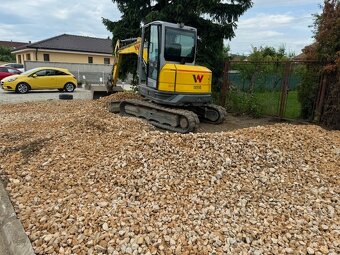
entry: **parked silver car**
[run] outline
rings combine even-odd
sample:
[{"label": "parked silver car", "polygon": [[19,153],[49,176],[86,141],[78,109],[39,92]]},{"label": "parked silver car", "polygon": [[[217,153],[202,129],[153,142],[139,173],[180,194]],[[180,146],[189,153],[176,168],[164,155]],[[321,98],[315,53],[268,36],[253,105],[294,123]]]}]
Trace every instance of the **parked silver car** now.
[{"label": "parked silver car", "polygon": [[23,64],[15,63],[7,63],[9,64],[5,64],[1,66],[11,67],[16,69],[22,72],[23,72],[25,71],[24,66]]}]

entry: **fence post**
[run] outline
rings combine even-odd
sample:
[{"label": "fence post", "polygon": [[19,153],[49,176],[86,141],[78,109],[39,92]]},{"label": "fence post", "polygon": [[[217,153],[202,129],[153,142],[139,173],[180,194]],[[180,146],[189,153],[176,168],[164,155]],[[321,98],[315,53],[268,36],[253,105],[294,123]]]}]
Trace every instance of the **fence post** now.
[{"label": "fence post", "polygon": [[221,90],[220,103],[221,106],[225,107],[226,100],[226,96],[229,89],[229,74],[230,62],[228,61],[226,61],[224,65],[223,78],[223,82]]},{"label": "fence post", "polygon": [[321,79],[320,82],[319,89],[316,101],[315,109],[314,114],[314,118],[313,118],[315,122],[319,123],[322,115],[322,112],[324,104],[324,100],[326,92],[327,82],[327,74],[323,74]]},{"label": "fence post", "polygon": [[291,71],[291,62],[289,61],[288,60],[285,64],[284,77],[282,82],[281,93],[279,109],[279,118],[281,118],[281,120],[284,116],[287,100],[289,87],[289,79]]}]

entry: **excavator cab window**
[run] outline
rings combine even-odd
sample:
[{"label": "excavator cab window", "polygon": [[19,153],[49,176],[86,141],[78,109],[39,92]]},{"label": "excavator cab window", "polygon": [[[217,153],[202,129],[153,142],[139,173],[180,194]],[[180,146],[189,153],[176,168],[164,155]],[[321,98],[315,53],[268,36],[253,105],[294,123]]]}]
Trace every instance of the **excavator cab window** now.
[{"label": "excavator cab window", "polygon": [[149,59],[149,73],[148,77],[153,79],[156,80],[157,78],[158,70],[159,54],[158,56],[159,50],[159,41],[158,30],[158,26],[153,25],[152,27],[151,25],[150,37],[150,41],[148,50],[149,54],[148,53]]},{"label": "excavator cab window", "polygon": [[156,25],[151,25],[150,27],[146,28],[144,45],[148,45],[148,52],[147,57],[148,55],[147,66],[147,85],[151,87],[156,88],[157,87],[157,83],[159,71],[160,59],[159,52],[160,54],[160,26]]},{"label": "excavator cab window", "polygon": [[195,32],[181,29],[167,27],[165,30],[165,51],[164,56],[166,61],[171,61],[183,63],[183,62],[192,63],[195,57],[195,44],[196,38]]}]

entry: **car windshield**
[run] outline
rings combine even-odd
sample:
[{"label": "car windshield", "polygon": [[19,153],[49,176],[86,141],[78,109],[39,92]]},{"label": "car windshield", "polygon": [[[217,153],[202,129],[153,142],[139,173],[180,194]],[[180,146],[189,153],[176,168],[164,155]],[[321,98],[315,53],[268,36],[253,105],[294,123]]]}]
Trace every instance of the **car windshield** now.
[{"label": "car windshield", "polygon": [[166,28],[165,35],[165,60],[170,61],[183,62],[181,61],[189,62],[189,63],[194,61],[195,53],[195,45],[196,35],[194,31],[188,31],[180,29],[170,28]]},{"label": "car windshield", "polygon": [[31,69],[26,71],[20,74],[23,75],[29,75],[42,69],[38,68],[33,68],[35,69]]}]

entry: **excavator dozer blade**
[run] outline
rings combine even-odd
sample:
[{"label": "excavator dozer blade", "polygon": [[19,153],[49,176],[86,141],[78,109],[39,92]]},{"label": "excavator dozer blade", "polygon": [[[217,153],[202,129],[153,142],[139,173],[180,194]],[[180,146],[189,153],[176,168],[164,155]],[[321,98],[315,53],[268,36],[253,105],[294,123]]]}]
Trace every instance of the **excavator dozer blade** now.
[{"label": "excavator dozer blade", "polygon": [[122,87],[118,86],[113,87],[112,90],[113,91],[108,92],[105,86],[97,86],[92,88],[91,87],[92,95],[92,99],[94,100],[98,99],[102,97],[108,96],[114,93],[118,92],[122,92],[125,90]]}]

